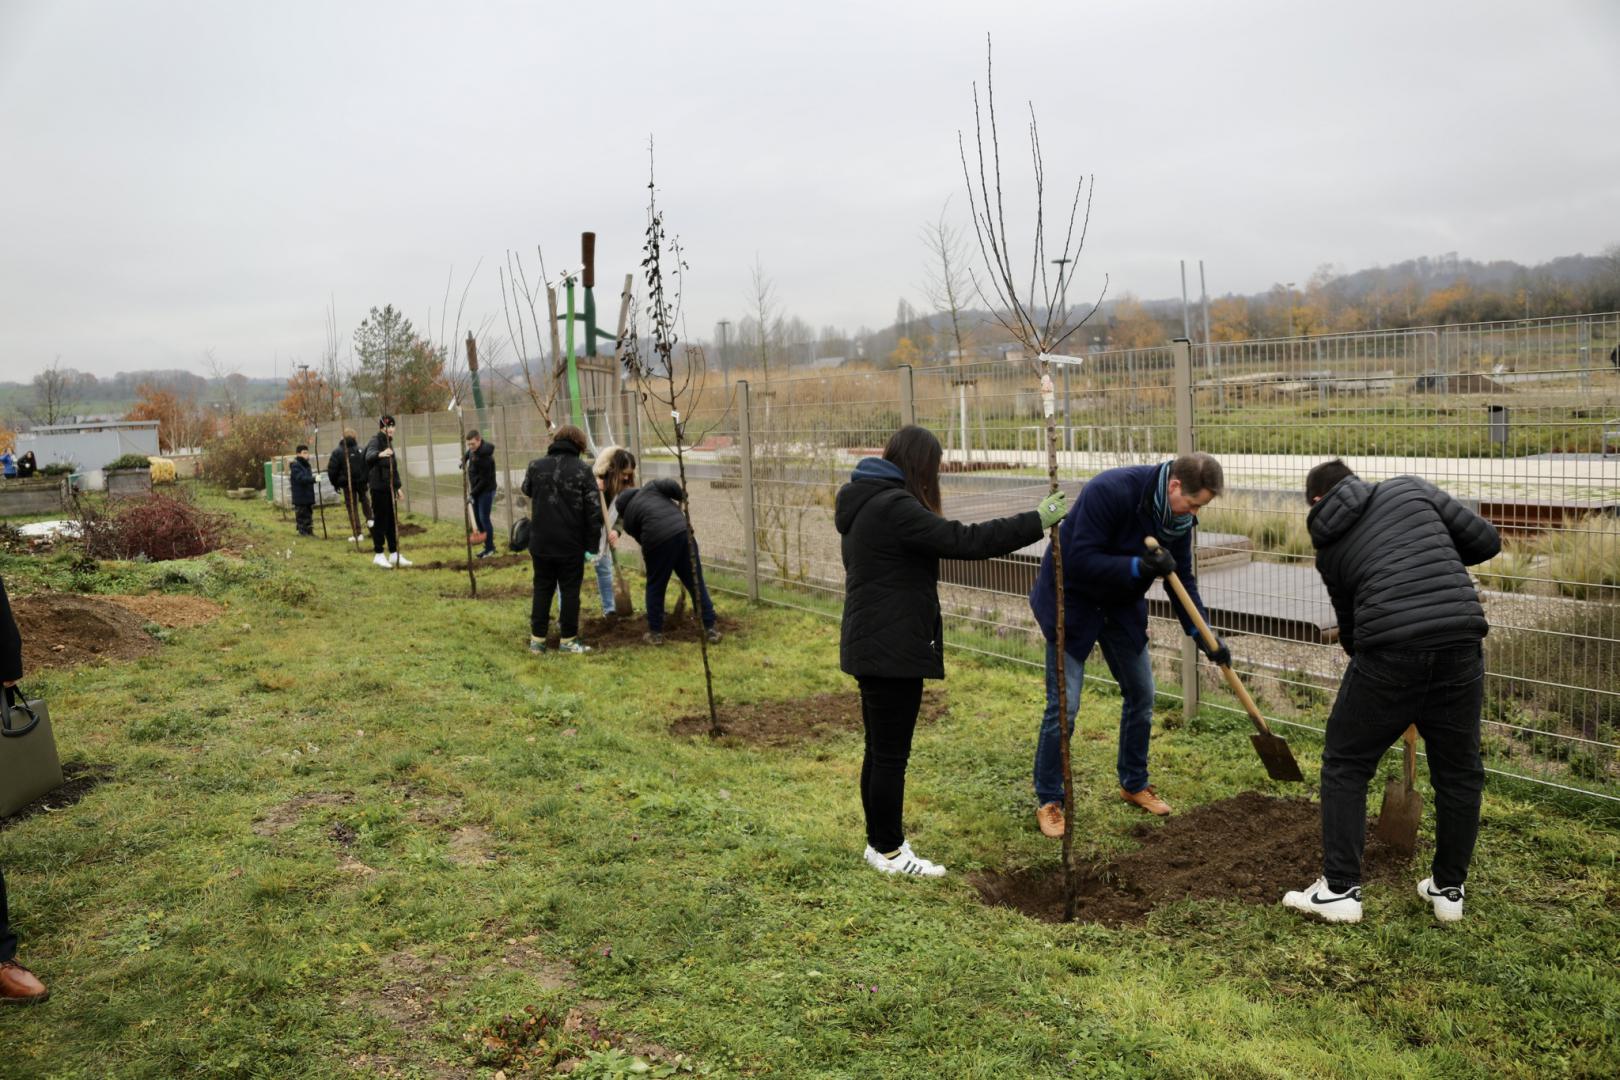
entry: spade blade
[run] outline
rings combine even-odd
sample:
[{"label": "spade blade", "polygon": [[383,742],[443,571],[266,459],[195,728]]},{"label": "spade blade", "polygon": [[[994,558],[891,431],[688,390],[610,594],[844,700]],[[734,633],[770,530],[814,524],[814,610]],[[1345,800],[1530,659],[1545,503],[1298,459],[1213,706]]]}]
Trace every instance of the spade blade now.
[{"label": "spade blade", "polygon": [[1249,735],[1253,746],[1261,759],[1269,777],[1275,780],[1299,782],[1304,779],[1296,760],[1286,740],[1274,734],[1255,732]]}]

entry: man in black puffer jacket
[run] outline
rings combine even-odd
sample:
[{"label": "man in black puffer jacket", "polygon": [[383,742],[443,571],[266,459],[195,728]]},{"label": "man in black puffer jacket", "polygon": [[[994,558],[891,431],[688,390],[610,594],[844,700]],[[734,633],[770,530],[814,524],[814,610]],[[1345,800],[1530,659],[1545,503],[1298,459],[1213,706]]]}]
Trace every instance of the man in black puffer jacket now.
[{"label": "man in black puffer jacket", "polygon": [[368,486],[374,514],[372,532],[375,564],[384,569],[411,565],[398,551],[398,510],[402,479],[394,444],[396,425],[393,416],[385,415],[379,419],[379,431],[368,443],[364,452]]},{"label": "man in black puffer jacket", "polygon": [[661,478],[621,493],[614,502],[623,530],[641,545],[646,576],[645,603],[648,628],[642,640],[654,645],[663,645],[664,600],[669,578],[673,573],[694,598],[709,643],[718,643],[721,639],[715,611],[702,574],[701,556],[695,546],[689,548],[686,518],[681,508],[684,494],[679,483],[673,479]]},{"label": "man in black puffer jacket", "polygon": [[1467,566],[1483,562],[1500,552],[1500,537],[1488,522],[1424,479],[1405,475],[1370,485],[1336,460],[1316,466],[1307,476],[1308,524],[1320,573],[1338,616],[1340,644],[1351,658],[1327,725],[1321,772],[1324,874],[1311,888],[1285,895],[1284,905],[1337,923],[1361,919],[1360,878],[1364,841],[1367,786],[1385,752],[1414,724],[1424,739],[1436,804],[1436,846],[1431,875],[1417,886],[1443,922],[1461,919],[1464,883],[1477,836],[1484,772],[1479,748],[1484,669],[1482,642],[1489,628]]},{"label": "man in black puffer jacket", "polygon": [[571,424],[558,428],[546,456],[530,463],[520,490],[531,499],[531,528],[529,546],[533,567],[530,651],[539,654],[546,650],[553,591],[560,591],[560,653],[583,653],[591,650],[578,639],[579,597],[585,563],[594,557],[593,549],[603,527],[600,501],[592,468],[579,459],[588,442],[584,432]]},{"label": "man in black puffer jacket", "polygon": [[493,556],[496,551],[491,513],[497,490],[495,448],[494,444],[486,441],[478,430],[473,430],[466,435],[466,451],[462,460],[462,467],[467,470],[468,497],[472,507],[475,526],[475,541],[478,533],[484,535],[483,546],[477,557],[483,558]]},{"label": "man in black puffer jacket", "polygon": [[345,428],[340,444],[330,454],[326,466],[327,478],[333,489],[343,492],[350,525],[349,541],[357,543],[362,534],[360,526],[369,524],[373,517],[367,492],[367,475],[365,455],[358,445],[356,432],[351,428]]}]

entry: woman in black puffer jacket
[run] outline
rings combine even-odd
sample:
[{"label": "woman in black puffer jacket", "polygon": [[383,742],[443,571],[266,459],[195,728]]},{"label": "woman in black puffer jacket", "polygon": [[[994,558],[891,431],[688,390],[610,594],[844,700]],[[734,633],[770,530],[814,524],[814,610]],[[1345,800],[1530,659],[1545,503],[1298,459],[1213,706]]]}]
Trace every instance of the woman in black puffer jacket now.
[{"label": "woman in black puffer jacket", "polygon": [[841,669],[859,682],[866,746],[859,783],[867,831],[866,862],[882,872],[942,876],[946,868],[916,856],[903,836],[902,813],[906,766],[925,679],[943,679],[943,630],[937,590],[939,558],[986,559],[1007,554],[1039,540],[1044,529],[1062,518],[1067,505],[1061,492],[1044,497],[1036,510],[969,526],[940,516],[939,470],[942,453],[937,437],[923,427],[908,425],[892,435],[881,458],[862,459],[836,497],[835,525],[842,537],[842,556],[846,574],[841,639]]}]

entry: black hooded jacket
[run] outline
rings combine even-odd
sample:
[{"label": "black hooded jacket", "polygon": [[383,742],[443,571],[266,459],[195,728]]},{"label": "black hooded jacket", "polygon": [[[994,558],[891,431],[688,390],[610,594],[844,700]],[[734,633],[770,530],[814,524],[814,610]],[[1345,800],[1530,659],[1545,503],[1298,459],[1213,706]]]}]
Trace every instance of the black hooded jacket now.
[{"label": "black hooded jacket", "polygon": [[1488,624],[1467,567],[1488,560],[1500,552],[1500,537],[1493,526],[1433,484],[1416,476],[1400,476],[1372,485],[1353,475],[1342,480],[1308,511],[1307,525],[1317,551],[1316,564],[1338,615],[1340,645],[1348,652],[1384,649],[1431,650],[1479,642],[1488,633]]},{"label": "black hooded jacket", "polygon": [[654,480],[639,488],[628,489],[617,496],[614,503],[623,531],[632,537],[645,550],[651,550],[685,533],[687,526],[680,504],[683,494],[679,483],[672,479],[662,478]]},{"label": "black hooded jacket", "polygon": [[585,553],[595,551],[603,525],[600,497],[591,468],[580,460],[579,448],[570,440],[558,439],[551,444],[545,457],[530,462],[520,489],[531,501],[531,526],[529,550],[533,558],[582,558]]},{"label": "black hooded jacket", "polygon": [[468,491],[469,497],[476,498],[482,494],[496,490],[495,445],[484,439],[477,450],[464,452],[462,464],[467,471]]},{"label": "black hooded jacket", "polygon": [[842,557],[846,575],[840,654],[842,671],[853,676],[940,679],[944,677],[942,621],[937,589],[939,558],[984,559],[1007,554],[1040,539],[1043,531],[1036,510],[970,526],[936,515],[905,489],[901,469],[881,459],[871,458],[859,462],[850,481],[837,492],[834,523],[842,538]]},{"label": "black hooded jacket", "polygon": [[327,478],[332,487],[340,491],[347,491],[351,475],[353,486],[356,491],[364,490],[367,485],[367,471],[364,453],[360,450],[357,440],[347,437],[329,455],[326,467]]},{"label": "black hooded jacket", "polygon": [[390,496],[402,483],[396,448],[394,457],[381,457],[381,451],[393,448],[393,441],[386,433],[379,431],[368,443],[364,452],[367,485],[372,492],[379,492]]},{"label": "black hooded jacket", "polygon": [[316,485],[315,476],[311,463],[303,457],[295,457],[290,464],[289,472],[291,495],[291,501],[294,506],[314,506],[316,502]]}]

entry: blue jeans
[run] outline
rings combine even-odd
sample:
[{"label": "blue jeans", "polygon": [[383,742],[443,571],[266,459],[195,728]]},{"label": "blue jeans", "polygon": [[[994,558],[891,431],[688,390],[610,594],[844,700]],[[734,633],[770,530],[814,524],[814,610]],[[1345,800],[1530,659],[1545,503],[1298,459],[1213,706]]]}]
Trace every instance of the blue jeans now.
[{"label": "blue jeans", "polygon": [[491,490],[473,497],[471,501],[476,531],[486,534],[484,551],[493,553],[496,549],[491,513],[496,492]]},{"label": "blue jeans", "polygon": [[[1106,622],[1098,639],[1107,667],[1122,691],[1122,702],[1116,767],[1120,787],[1133,793],[1148,785],[1147,764],[1155,689],[1150,658],[1146,643],[1137,651],[1123,628],[1111,620]],[[1034,785],[1038,805],[1064,802],[1061,751],[1061,736],[1058,725],[1058,694],[1055,644],[1046,642],[1046,691],[1047,701],[1038,739],[1034,764]],[[1072,736],[1084,675],[1084,663],[1065,653],[1068,727]]]},{"label": "blue jeans", "polygon": [[615,609],[613,587],[613,573],[612,558],[606,549],[597,554],[595,562],[595,571],[603,615],[614,615]]}]

